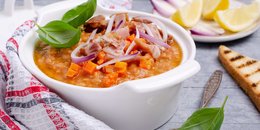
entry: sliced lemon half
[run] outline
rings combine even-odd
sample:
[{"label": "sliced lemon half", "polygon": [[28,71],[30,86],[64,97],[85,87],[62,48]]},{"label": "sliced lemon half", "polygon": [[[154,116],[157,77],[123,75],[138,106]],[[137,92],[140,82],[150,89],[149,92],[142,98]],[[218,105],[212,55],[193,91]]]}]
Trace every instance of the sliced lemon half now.
[{"label": "sliced lemon half", "polygon": [[187,4],[183,7],[176,11],[171,17],[172,20],[184,27],[190,28],[191,27],[192,27],[197,24],[201,17],[202,10],[203,6],[203,0],[193,0],[193,1]]},{"label": "sliced lemon half", "polygon": [[215,20],[221,27],[227,30],[234,32],[238,32],[243,30],[246,29],[252,25],[259,19],[260,15],[260,3],[258,2],[253,2],[252,4],[248,5],[244,5],[238,8],[226,10],[224,11],[219,11],[216,13]]},{"label": "sliced lemon half", "polygon": [[230,4],[229,0],[204,0],[203,7],[202,16],[204,19],[211,20],[213,19],[217,11],[222,10],[224,10],[228,9]]}]

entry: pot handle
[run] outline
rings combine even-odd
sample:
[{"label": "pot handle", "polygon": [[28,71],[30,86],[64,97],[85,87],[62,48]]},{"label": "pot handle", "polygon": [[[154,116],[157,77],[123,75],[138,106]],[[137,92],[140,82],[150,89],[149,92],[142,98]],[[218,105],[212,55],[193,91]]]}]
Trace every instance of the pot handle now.
[{"label": "pot handle", "polygon": [[178,67],[174,68],[174,69],[159,75],[144,79],[137,80],[126,82],[126,84],[125,85],[130,89],[138,93],[145,93],[155,91],[157,90],[166,88],[171,87],[180,83],[194,75],[200,70],[200,65],[197,61],[193,60],[191,60],[184,63]]}]

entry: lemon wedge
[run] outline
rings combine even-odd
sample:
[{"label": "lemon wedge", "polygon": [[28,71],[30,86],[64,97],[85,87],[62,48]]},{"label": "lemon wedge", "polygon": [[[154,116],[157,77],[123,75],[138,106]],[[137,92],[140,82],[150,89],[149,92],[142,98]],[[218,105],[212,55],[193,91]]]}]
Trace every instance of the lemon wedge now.
[{"label": "lemon wedge", "polygon": [[201,17],[202,10],[203,6],[203,0],[193,0],[193,1],[187,4],[183,7],[177,10],[171,17],[172,20],[184,27],[190,28],[191,27],[192,27],[197,24]]},{"label": "lemon wedge", "polygon": [[203,7],[202,16],[204,19],[211,20],[213,19],[217,11],[221,10],[225,10],[229,8],[229,0],[204,0]]},{"label": "lemon wedge", "polygon": [[238,8],[226,10],[224,11],[219,11],[216,13],[215,20],[221,27],[227,30],[234,32],[238,32],[243,30],[247,28],[258,20],[260,16],[260,3],[258,2],[253,2],[252,4],[248,5],[244,5]]}]

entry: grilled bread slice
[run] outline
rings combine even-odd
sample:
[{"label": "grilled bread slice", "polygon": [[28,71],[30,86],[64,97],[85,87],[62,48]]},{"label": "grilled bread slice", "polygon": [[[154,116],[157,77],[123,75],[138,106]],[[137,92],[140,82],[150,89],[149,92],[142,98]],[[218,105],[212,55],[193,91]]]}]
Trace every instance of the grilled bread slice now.
[{"label": "grilled bread slice", "polygon": [[242,89],[247,93],[256,106],[259,112],[260,110],[260,61],[258,61],[249,57],[244,56],[236,52],[231,50],[225,46],[220,46],[219,49],[219,58],[223,65],[230,74],[237,82]]}]

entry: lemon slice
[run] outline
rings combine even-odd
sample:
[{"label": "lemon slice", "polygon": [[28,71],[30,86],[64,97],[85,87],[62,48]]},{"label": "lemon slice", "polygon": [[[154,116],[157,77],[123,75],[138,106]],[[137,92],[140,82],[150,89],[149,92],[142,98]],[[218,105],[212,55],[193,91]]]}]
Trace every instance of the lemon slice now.
[{"label": "lemon slice", "polygon": [[260,16],[260,3],[258,2],[253,2],[252,4],[248,5],[244,5],[238,8],[226,10],[224,11],[218,11],[214,19],[221,27],[227,30],[234,32],[238,32],[243,30],[247,28],[255,22],[257,21]]},{"label": "lemon slice", "polygon": [[229,0],[204,0],[203,7],[202,16],[204,19],[211,20],[213,19],[215,15],[218,10],[225,10],[229,8]]},{"label": "lemon slice", "polygon": [[203,5],[203,0],[193,0],[193,1],[187,4],[183,7],[176,11],[171,17],[172,20],[184,27],[190,28],[191,27],[192,27],[197,24],[200,19],[202,11]]}]

